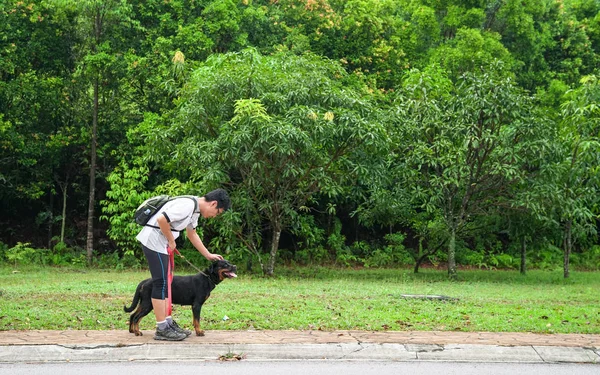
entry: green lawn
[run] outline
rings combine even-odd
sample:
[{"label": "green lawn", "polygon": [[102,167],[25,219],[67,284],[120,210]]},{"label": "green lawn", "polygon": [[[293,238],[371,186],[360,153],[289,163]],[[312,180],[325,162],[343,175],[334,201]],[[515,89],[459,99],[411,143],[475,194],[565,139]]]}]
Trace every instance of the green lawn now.
[{"label": "green lawn", "polygon": [[[210,330],[259,329],[441,330],[558,333],[600,333],[600,307],[599,303],[600,273],[573,272],[570,279],[564,280],[560,271],[531,271],[524,277],[513,271],[459,271],[458,281],[448,281],[445,271],[424,270],[418,276],[406,269],[368,270],[309,268],[287,269],[279,268],[277,277],[265,278],[240,271],[237,279],[223,281],[213,292],[203,309],[201,328]],[[148,271],[113,271],[90,269],[50,268],[19,268],[17,273],[12,267],[0,267],[0,330],[21,329],[127,329],[128,314],[122,310],[124,304],[129,305],[137,283],[150,275]],[[402,294],[440,294],[458,299],[446,302],[402,298]],[[191,329],[191,307],[175,306],[174,316],[180,324]],[[142,321],[141,329],[154,328],[154,318],[151,314]],[[175,274],[188,274],[179,268]]]}]

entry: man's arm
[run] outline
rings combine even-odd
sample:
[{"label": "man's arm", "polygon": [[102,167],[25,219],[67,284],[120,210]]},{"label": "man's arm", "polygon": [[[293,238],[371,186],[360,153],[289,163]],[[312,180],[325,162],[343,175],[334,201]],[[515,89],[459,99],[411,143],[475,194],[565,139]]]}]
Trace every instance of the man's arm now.
[{"label": "man's arm", "polygon": [[161,214],[157,219],[157,223],[163,235],[164,235],[168,242],[169,249],[174,250],[176,249],[176,245],[174,237],[171,231],[171,229],[170,225],[165,216]]},{"label": "man's arm", "polygon": [[188,238],[192,244],[204,257],[210,261],[222,260],[223,258],[220,254],[213,254],[209,252],[198,235],[195,229],[190,227],[186,227],[186,234]]}]

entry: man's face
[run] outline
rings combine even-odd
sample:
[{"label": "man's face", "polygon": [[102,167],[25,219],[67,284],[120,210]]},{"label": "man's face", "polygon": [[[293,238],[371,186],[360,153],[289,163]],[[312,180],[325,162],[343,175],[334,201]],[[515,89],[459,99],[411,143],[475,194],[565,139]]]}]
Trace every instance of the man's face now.
[{"label": "man's face", "polygon": [[207,208],[203,213],[203,217],[206,218],[211,218],[215,217],[219,215],[223,212],[223,208],[217,208],[218,202],[216,201],[211,201],[213,202],[209,202],[209,204]]}]

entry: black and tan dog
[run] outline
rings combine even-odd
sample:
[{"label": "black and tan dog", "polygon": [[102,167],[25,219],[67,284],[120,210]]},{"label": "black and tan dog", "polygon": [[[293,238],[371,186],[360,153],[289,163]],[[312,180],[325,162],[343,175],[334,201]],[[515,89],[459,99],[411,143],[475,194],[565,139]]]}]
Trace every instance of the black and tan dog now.
[{"label": "black and tan dog", "polygon": [[[223,279],[237,277],[236,273],[237,267],[225,260],[220,260],[213,263],[203,271],[194,275],[184,276],[174,276],[172,282],[171,288],[172,294],[172,303],[182,305],[191,305],[193,314],[193,325],[197,336],[204,336],[204,331],[200,329],[200,314],[202,305],[210,295],[210,293]],[[152,287],[152,279],[147,279],[140,282],[137,287],[130,307],[124,306],[124,312],[131,312],[137,307],[137,309],[130,315],[129,324],[129,332],[139,336],[143,335],[139,329],[139,324],[142,318],[153,310],[151,299]]]}]

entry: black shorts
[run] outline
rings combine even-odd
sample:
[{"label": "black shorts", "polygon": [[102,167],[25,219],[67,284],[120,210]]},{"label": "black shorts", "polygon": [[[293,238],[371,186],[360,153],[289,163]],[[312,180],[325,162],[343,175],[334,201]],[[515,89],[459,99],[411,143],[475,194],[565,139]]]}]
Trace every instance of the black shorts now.
[{"label": "black shorts", "polygon": [[149,267],[153,283],[151,298],[153,299],[164,300],[168,297],[168,278],[169,256],[165,254],[154,251],[142,245],[143,252],[148,262]]}]

